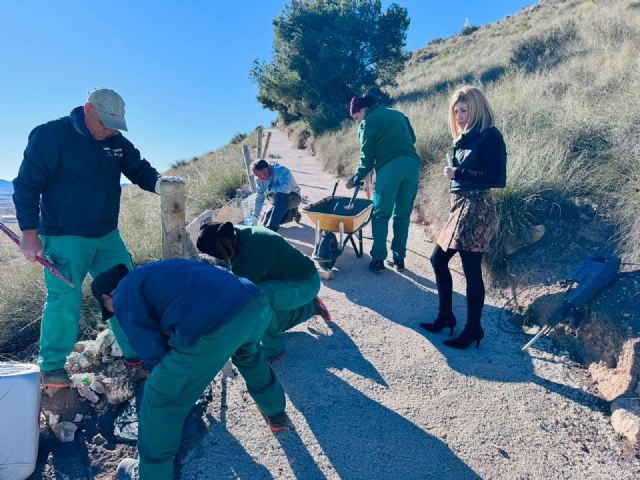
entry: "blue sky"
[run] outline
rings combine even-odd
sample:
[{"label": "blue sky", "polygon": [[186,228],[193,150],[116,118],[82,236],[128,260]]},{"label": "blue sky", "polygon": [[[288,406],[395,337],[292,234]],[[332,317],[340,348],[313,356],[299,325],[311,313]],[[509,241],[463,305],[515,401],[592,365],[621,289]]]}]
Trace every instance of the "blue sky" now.
[{"label": "blue sky", "polygon": [[[88,90],[102,85],[120,92],[126,102],[127,136],[159,171],[166,170],[173,162],[205,153],[226,144],[235,133],[249,131],[259,125],[268,125],[275,117],[274,113],[263,109],[255,99],[257,89],[247,76],[254,59],[270,59],[273,34],[271,20],[280,13],[285,2],[281,0],[195,0],[169,1],[118,0],[101,2],[74,0],[0,0],[0,179],[13,179],[17,173],[29,132],[37,125],[68,114],[71,109],[85,102]],[[407,38],[407,49],[412,50],[425,46],[432,38],[449,36],[458,33],[467,17],[473,26],[490,23],[536,2],[516,0],[460,0],[453,2],[437,0],[395,0],[408,9],[411,22]],[[387,7],[392,1],[383,0]]]}]

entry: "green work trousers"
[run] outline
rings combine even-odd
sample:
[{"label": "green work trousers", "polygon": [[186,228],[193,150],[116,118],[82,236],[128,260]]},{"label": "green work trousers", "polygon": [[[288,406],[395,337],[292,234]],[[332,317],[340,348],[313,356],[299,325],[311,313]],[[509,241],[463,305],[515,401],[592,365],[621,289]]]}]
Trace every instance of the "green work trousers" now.
[{"label": "green work trousers", "polygon": [[261,296],[249,301],[225,324],[200,339],[190,347],[172,348],[155,367],[145,385],[140,409],[138,429],[139,472],[141,480],[168,480],[174,478],[174,459],[179,449],[184,421],[194,404],[230,357],[244,378],[249,392],[261,412],[272,416],[285,410],[284,392],[262,350],[260,340],[273,315],[268,298]]},{"label": "green work trousers", "polygon": [[[117,229],[101,237],[93,238],[74,236],[41,236],[45,255],[53,261],[56,268],[75,284],[75,288],[70,287],[46,269],[44,271],[44,278],[47,294],[41,324],[39,365],[42,371],[49,371],[65,367],[66,358],[71,352],[77,340],[82,299],[82,284],[88,272],[93,277],[121,262],[133,269],[131,257]],[[131,359],[136,356],[118,322],[113,316],[110,321],[113,332],[126,357]]]},{"label": "green work trousers", "polygon": [[370,253],[373,260],[383,260],[387,258],[387,240],[389,219],[393,217],[393,239],[391,245],[392,261],[404,260],[406,253],[406,247],[411,213],[418,188],[419,174],[419,160],[411,157],[396,157],[376,172],[376,180],[373,198],[373,207],[371,223],[372,227],[373,245]]},{"label": "green work trousers", "polygon": [[258,284],[270,301],[271,306],[274,311],[274,315],[268,327],[262,340],[265,355],[269,358],[282,354],[285,345],[283,332],[309,319],[314,315],[316,307],[314,299],[318,294],[321,283],[319,274],[316,270],[307,280],[288,281],[276,280],[262,282]]}]

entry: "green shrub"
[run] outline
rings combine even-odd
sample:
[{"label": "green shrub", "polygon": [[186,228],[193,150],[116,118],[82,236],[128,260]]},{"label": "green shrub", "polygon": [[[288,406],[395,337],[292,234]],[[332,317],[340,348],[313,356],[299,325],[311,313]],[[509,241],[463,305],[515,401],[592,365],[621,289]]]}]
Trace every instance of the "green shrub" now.
[{"label": "green shrub", "polygon": [[460,34],[464,36],[471,35],[471,34],[479,29],[479,27],[471,24],[467,18],[460,33]]},{"label": "green shrub", "polygon": [[286,128],[287,135],[291,142],[296,148],[300,149],[304,149],[308,146],[308,142],[312,135],[306,123],[302,121],[297,121],[288,125]]},{"label": "green shrub", "polygon": [[190,162],[189,161],[185,159],[180,159],[182,160],[178,160],[172,164],[170,168],[178,168],[186,165]]},{"label": "green shrub", "polygon": [[245,133],[236,133],[232,138],[230,141],[231,144],[239,144],[244,140],[246,139],[248,135]]},{"label": "green shrub", "polygon": [[531,37],[518,44],[514,49],[511,56],[510,63],[517,68],[524,70],[530,73],[540,70],[547,70],[556,66],[565,59],[568,51],[567,45],[577,39],[577,27],[573,22],[569,22],[562,27],[553,29],[545,34]]}]

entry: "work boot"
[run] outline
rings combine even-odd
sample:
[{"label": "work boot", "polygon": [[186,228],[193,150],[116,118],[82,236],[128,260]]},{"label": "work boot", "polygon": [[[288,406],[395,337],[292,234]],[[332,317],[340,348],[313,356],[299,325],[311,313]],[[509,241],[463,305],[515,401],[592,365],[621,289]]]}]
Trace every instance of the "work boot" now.
[{"label": "work boot", "polygon": [[319,316],[327,323],[331,322],[332,318],[331,314],[326,306],[318,296],[314,297],[315,305],[315,309],[314,314]]},{"label": "work boot", "polygon": [[69,388],[71,384],[69,377],[65,370],[62,368],[46,372],[42,371],[40,375],[41,383],[44,388],[56,389]]},{"label": "work boot", "polygon": [[284,411],[271,416],[265,414],[265,413],[261,412],[263,416],[271,431],[276,433],[285,430],[287,426],[287,416]]},{"label": "work boot", "polygon": [[379,274],[385,271],[386,269],[383,260],[372,260],[369,265],[368,269],[374,273]]},{"label": "work boot", "polygon": [[117,471],[117,480],[139,480],[139,473],[138,460],[130,458],[125,458],[118,464]]},{"label": "work boot", "polygon": [[385,263],[386,263],[386,265],[395,269],[396,271],[401,272],[405,271],[404,259],[400,259],[395,261],[391,259],[387,259]]}]

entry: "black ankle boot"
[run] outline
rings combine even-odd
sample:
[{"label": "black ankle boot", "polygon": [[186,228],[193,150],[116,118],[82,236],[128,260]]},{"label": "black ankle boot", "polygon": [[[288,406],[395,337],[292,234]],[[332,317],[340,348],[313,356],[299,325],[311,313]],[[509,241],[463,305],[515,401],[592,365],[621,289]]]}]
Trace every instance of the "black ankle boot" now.
[{"label": "black ankle boot", "polygon": [[420,323],[420,327],[421,327],[430,332],[435,333],[439,332],[446,328],[450,328],[450,336],[453,336],[453,331],[457,323],[454,314],[443,316],[439,315],[433,323]]},{"label": "black ankle boot", "polygon": [[448,346],[453,348],[460,349],[467,349],[472,343],[476,342],[476,348],[478,348],[480,343],[484,336],[484,331],[480,325],[474,326],[470,326],[467,324],[464,329],[462,333],[457,337],[453,339],[449,340],[445,340],[443,343]]}]

